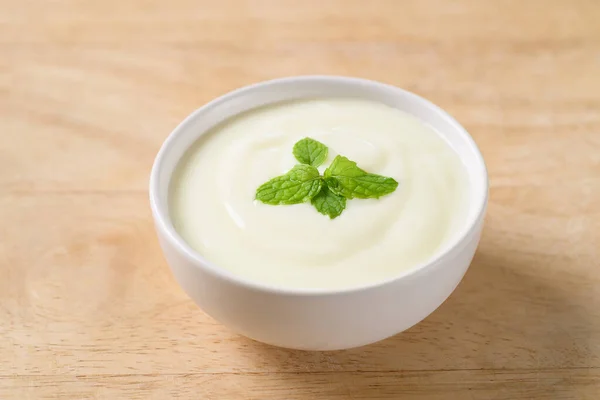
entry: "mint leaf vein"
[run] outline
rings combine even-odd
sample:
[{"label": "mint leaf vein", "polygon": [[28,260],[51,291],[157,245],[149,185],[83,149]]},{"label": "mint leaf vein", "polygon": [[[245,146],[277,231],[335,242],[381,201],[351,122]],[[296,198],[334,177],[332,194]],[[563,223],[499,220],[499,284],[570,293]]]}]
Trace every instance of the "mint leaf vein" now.
[{"label": "mint leaf vein", "polygon": [[325,184],[320,192],[316,196],[311,199],[311,204],[321,213],[330,217],[330,219],[334,219],[340,215],[346,207],[346,198],[342,196],[333,193]]},{"label": "mint leaf vein", "polygon": [[348,199],[358,198],[362,199],[373,198],[377,198],[394,192],[398,186],[398,182],[392,178],[368,173],[358,167],[356,163],[343,156],[338,155],[334,159],[330,166],[326,169],[324,174],[326,182],[331,191]]},{"label": "mint leaf vein", "polygon": [[298,164],[285,174],[270,180],[259,187],[256,193],[256,199],[264,203],[272,205],[288,205],[306,202],[319,193],[323,185],[323,181],[317,169],[313,166],[302,164]]},{"label": "mint leaf vein", "polygon": [[323,163],[327,157],[328,153],[328,148],[323,144],[311,138],[304,138],[296,143],[293,148],[293,153],[296,159],[301,163],[310,165],[317,167]]}]

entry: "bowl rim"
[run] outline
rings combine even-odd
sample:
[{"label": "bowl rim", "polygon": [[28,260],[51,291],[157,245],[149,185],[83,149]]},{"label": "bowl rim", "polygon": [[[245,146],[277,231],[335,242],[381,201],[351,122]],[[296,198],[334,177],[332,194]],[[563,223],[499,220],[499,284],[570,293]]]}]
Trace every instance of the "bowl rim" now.
[{"label": "bowl rim", "polygon": [[[388,84],[368,79],[333,75],[299,75],[267,80],[244,86],[224,94],[199,107],[178,124],[162,144],[153,163],[149,183],[149,198],[156,229],[161,232],[173,248],[195,267],[229,283],[257,291],[294,296],[322,296],[341,295],[367,291],[393,284],[398,281],[409,279],[433,269],[462,246],[466,239],[474,234],[487,209],[489,193],[489,179],[484,159],[474,140],[464,127],[446,111],[423,97],[404,89]],[[481,195],[477,194],[478,201],[474,206],[478,208],[471,216],[459,233],[448,243],[444,249],[425,262],[417,264],[387,279],[363,285],[344,288],[325,289],[319,288],[300,288],[280,286],[263,283],[238,275],[210,261],[189,246],[174,228],[168,210],[168,204],[164,204],[160,201],[159,180],[166,156],[181,134],[192,121],[201,116],[206,110],[230,101],[242,95],[247,95],[259,88],[276,85],[294,83],[318,83],[327,81],[351,85],[369,85],[400,93],[425,106],[429,107],[443,118],[461,134],[474,154],[483,179]]]}]

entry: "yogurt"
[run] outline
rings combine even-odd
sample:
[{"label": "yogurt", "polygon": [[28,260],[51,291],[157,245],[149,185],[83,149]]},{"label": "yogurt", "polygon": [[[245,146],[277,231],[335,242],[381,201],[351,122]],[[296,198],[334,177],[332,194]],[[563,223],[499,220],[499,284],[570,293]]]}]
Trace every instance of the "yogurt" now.
[{"label": "yogurt", "polygon": [[[256,109],[227,120],[202,136],[189,150],[180,162],[172,179],[169,196],[170,213],[175,229],[188,245],[213,264],[254,282],[285,288],[301,288],[330,289],[358,287],[389,279],[434,257],[462,227],[468,206],[468,176],[457,154],[434,130],[413,116],[381,103],[357,99],[325,98],[282,103]],[[369,172],[394,178],[400,184],[395,192],[379,199],[350,199],[343,213],[333,220],[317,212],[310,203],[276,206],[264,204],[255,200],[256,189],[271,178],[284,174],[298,163],[291,152],[295,142],[308,136],[328,146],[328,159],[318,168],[322,173],[338,153],[356,162],[359,167]]]}]

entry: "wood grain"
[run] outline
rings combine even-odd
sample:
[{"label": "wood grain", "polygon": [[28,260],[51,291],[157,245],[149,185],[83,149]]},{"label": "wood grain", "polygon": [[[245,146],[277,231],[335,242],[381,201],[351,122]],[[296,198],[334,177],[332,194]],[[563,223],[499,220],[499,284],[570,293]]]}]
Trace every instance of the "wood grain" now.
[{"label": "wood grain", "polygon": [[[597,399],[600,394],[600,22],[600,4],[595,0],[561,0],[285,1],[267,0],[82,2],[74,0],[0,0],[0,361],[0,399],[101,398],[163,399],[167,398],[246,399]],[[224,92],[252,82],[288,75],[314,73],[355,75],[383,81],[415,91],[450,111],[474,136],[486,158],[491,180],[489,211],[481,246],[465,279],[449,300],[425,321],[402,334],[372,346],[342,352],[310,353],[273,348],[239,337],[204,315],[180,290],[169,273],[156,242],[147,199],[147,181],[153,158],[168,132],[193,109]]]},{"label": "wood grain", "polygon": [[367,400],[376,399],[418,399],[445,400],[451,397],[459,399],[512,400],[516,398],[571,399],[595,399],[600,378],[588,371],[576,370],[527,371],[458,371],[371,373],[338,373],[334,372],[305,374],[289,373],[229,373],[213,374],[195,373],[179,375],[53,376],[38,376],[0,378],[0,394],[17,395],[21,398],[52,399],[57,397],[92,398],[122,398],[146,400],[150,399],[187,398],[218,399],[226,398],[239,399],[259,399],[268,398],[298,400],[318,398]]}]

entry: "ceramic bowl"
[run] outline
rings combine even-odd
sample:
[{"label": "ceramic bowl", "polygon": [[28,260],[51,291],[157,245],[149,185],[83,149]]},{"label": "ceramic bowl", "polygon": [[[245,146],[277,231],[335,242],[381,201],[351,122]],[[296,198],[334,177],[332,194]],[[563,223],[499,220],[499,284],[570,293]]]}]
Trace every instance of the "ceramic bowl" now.
[{"label": "ceramic bowl", "polygon": [[[188,295],[209,315],[234,331],[261,342],[283,347],[310,350],[336,350],[366,345],[402,332],[425,318],[444,302],[457,286],[468,268],[479,242],[488,198],[488,180],[484,161],[474,141],[462,126],[443,110],[417,95],[393,86],[363,79],[329,76],[299,76],[267,81],[236,90],[216,99],[193,112],[167,138],[155,159],[150,180],[150,201],[159,241],[167,261],[177,281]],[[169,215],[168,200],[171,176],[184,153],[199,137],[224,120],[253,108],[283,101],[317,97],[353,97],[381,102],[411,114],[433,127],[458,154],[466,168],[469,180],[469,208],[460,232],[428,262],[400,272],[393,278],[380,283],[338,290],[290,289],[263,284],[242,278],[210,262],[187,245],[175,230]]]}]

